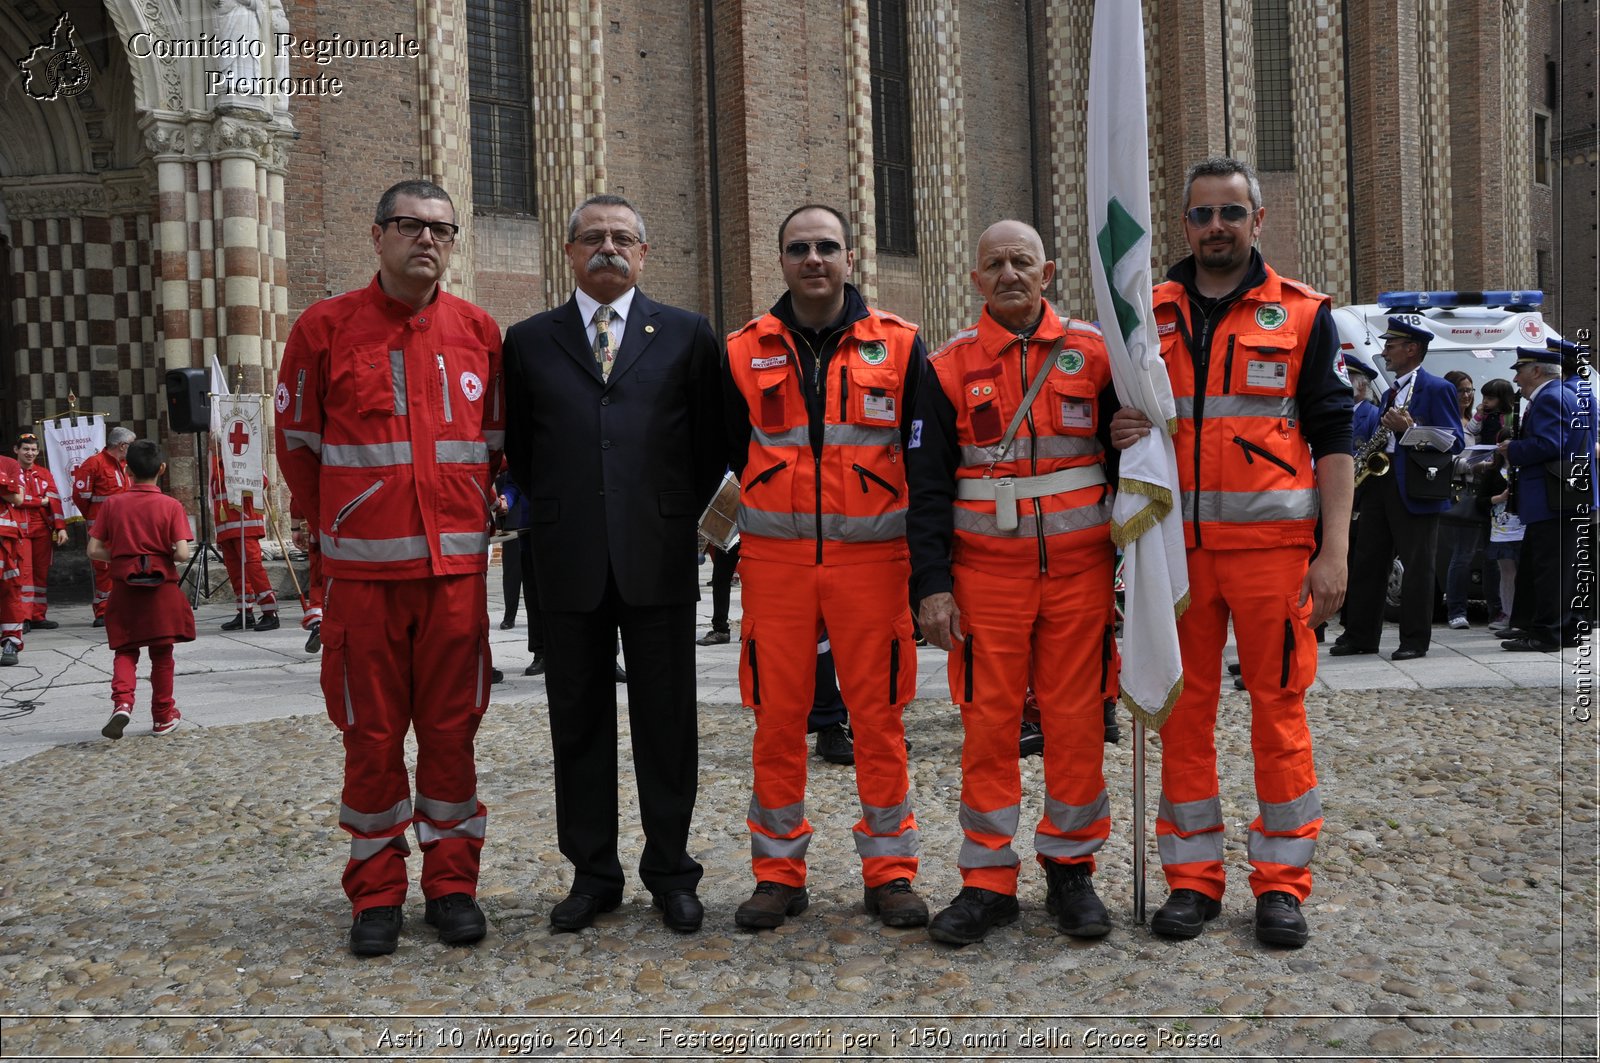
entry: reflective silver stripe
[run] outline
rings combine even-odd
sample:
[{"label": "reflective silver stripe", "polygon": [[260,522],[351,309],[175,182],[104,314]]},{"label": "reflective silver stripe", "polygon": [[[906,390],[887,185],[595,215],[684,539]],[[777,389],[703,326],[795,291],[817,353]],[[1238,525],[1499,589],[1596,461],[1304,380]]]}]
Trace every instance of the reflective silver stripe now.
[{"label": "reflective silver stripe", "polygon": [[374,562],[409,560],[429,557],[428,541],[425,536],[412,536],[389,539],[358,539],[347,537],[327,538],[320,544],[324,557],[339,560]]},{"label": "reflective silver stripe", "polygon": [[778,434],[769,434],[757,427],[752,426],[752,440],[760,446],[772,448],[793,447],[809,447],[809,427],[794,428]]},{"label": "reflective silver stripe", "polygon": [[441,554],[445,556],[467,555],[486,552],[490,536],[485,532],[444,533],[439,536]]},{"label": "reflective silver stripe", "polygon": [[956,481],[957,497],[963,500],[995,500],[997,484],[1008,483],[1015,499],[1046,497],[1107,483],[1103,466],[1097,464],[1087,466],[1068,468],[1037,476],[1012,476],[988,478],[960,478]]},{"label": "reflective silver stripe", "polygon": [[390,442],[366,444],[324,444],[321,450],[322,465],[331,467],[368,468],[412,464],[412,446],[407,442]]},{"label": "reflective silver stripe", "polygon": [[284,429],[283,433],[287,450],[292,450],[304,448],[320,455],[322,448],[322,438],[320,433],[304,431]]},{"label": "reflective silver stripe", "polygon": [[108,500],[113,495],[91,495],[89,500],[93,503],[102,503]]},{"label": "reflective silver stripe", "polygon": [[996,867],[1016,867],[1020,865],[1019,857],[1009,844],[993,850],[966,837],[963,841],[958,853],[958,867],[963,868]]},{"label": "reflective silver stripe", "polygon": [[1097,852],[1103,846],[1103,839],[1095,838],[1076,840],[1036,831],[1034,839],[1035,850],[1040,855],[1053,860],[1081,859]]},{"label": "reflective silver stripe", "polygon": [[21,526],[15,519],[4,517],[0,517],[0,527],[4,527],[17,528]]},{"label": "reflective silver stripe", "polygon": [[352,838],[350,846],[350,860],[355,861],[362,861],[378,854],[392,845],[403,853],[411,853],[411,848],[404,833],[390,837],[378,838]]},{"label": "reflective silver stripe", "polygon": [[898,835],[873,835],[855,831],[853,835],[858,856],[863,859],[890,857],[915,857],[919,849],[919,832],[915,829],[909,829]]},{"label": "reflective silver stripe", "polygon": [[1314,855],[1316,838],[1286,837],[1269,837],[1252,830],[1249,834],[1247,850],[1250,863],[1270,863],[1298,867],[1308,867]]},{"label": "reflective silver stripe", "polygon": [[[1000,531],[994,513],[984,513],[958,506],[954,508],[954,529],[972,534],[1011,539],[1036,537],[1037,518],[1031,513],[1019,513],[1018,528],[1010,531]],[[1044,535],[1063,534],[1103,525],[1110,525],[1111,506],[1109,501],[1044,514]]]},{"label": "reflective silver stripe", "polygon": [[362,813],[341,802],[339,818],[340,824],[365,833],[372,833],[408,825],[413,817],[413,804],[408,796],[385,811],[369,813]]},{"label": "reflective silver stripe", "polygon": [[800,860],[804,859],[811,835],[807,832],[794,838],[776,838],[757,832],[752,832],[750,836],[752,858],[757,859],[785,859]]},{"label": "reflective silver stripe", "polygon": [[[906,533],[906,510],[898,509],[891,512],[868,517],[847,517],[837,514],[822,514],[823,539],[841,542],[882,542],[903,538]],[[815,539],[815,515],[810,513],[776,512],[754,509],[741,504],[736,512],[740,533],[778,539]]]},{"label": "reflective silver stripe", "polygon": [[889,447],[895,444],[900,438],[899,426],[873,427],[851,424],[828,424],[824,426],[823,441],[825,446],[868,446]]},{"label": "reflective silver stripe", "polygon": [[958,812],[959,823],[964,831],[1004,837],[1013,837],[1018,827],[1020,812],[1019,805],[1008,806],[987,812],[980,812],[961,802]]},{"label": "reflective silver stripe", "polygon": [[[1253,523],[1284,520],[1313,520],[1320,512],[1318,491],[1314,488],[1249,492],[1202,491],[1183,495],[1184,513],[1186,518],[1215,523]],[[1194,498],[1198,495],[1199,509],[1196,515]]]},{"label": "reflective silver stripe", "polygon": [[303,393],[307,374],[307,370],[303,368],[297,372],[297,381],[295,394],[293,420],[297,422],[302,419]]},{"label": "reflective silver stripe", "polygon": [[264,530],[264,521],[260,519],[240,522],[230,522],[216,525],[214,531],[219,533],[244,529],[259,529]]},{"label": "reflective silver stripe", "polygon": [[1221,862],[1223,856],[1224,836],[1220,829],[1195,835],[1187,838],[1176,834],[1160,834],[1157,839],[1160,858],[1164,866],[1200,862]]},{"label": "reflective silver stripe", "polygon": [[1193,833],[1223,826],[1222,807],[1219,796],[1188,802],[1174,803],[1162,794],[1158,807],[1158,819],[1166,821],[1179,831],[1186,833]]},{"label": "reflective silver stripe", "polygon": [[426,797],[418,794],[415,803],[417,813],[431,820],[441,822],[463,820],[473,816],[477,811],[478,799],[476,795],[460,802],[446,802]]},{"label": "reflective silver stripe", "polygon": [[486,816],[476,816],[450,828],[441,828],[425,820],[416,820],[415,827],[420,844],[425,845],[449,838],[467,838],[484,839],[486,824]]},{"label": "reflective silver stripe", "polygon": [[896,806],[873,806],[862,803],[863,817],[868,833],[879,836],[892,835],[899,831],[902,823],[913,814],[909,799]]},{"label": "reflective silver stripe", "polygon": [[408,399],[406,386],[405,359],[404,350],[391,350],[389,354],[392,383],[394,394],[394,414],[403,415],[407,414]]},{"label": "reflective silver stripe", "polygon": [[1291,801],[1279,803],[1259,802],[1259,809],[1264,830],[1270,833],[1288,833],[1299,829],[1322,817],[1323,812],[1317,787],[1313,787],[1305,793]]},{"label": "reflective silver stripe", "polygon": [[752,793],[747,813],[749,823],[772,835],[789,836],[800,830],[805,820],[805,807],[803,801],[773,809],[763,808]]},{"label": "reflective silver stripe", "polygon": [[[1207,417],[1255,417],[1279,419],[1298,419],[1298,402],[1295,396],[1230,395],[1208,395],[1205,399],[1204,412]],[[1191,396],[1174,398],[1177,418],[1193,420],[1195,399]]]},{"label": "reflective silver stripe", "polygon": [[1048,435],[1034,439],[1023,435],[1015,438],[1007,453],[1002,454],[997,444],[987,446],[965,445],[960,448],[962,466],[986,467],[1002,460],[1021,460],[1034,457],[1049,458],[1101,455],[1104,451],[1096,436],[1064,436]]},{"label": "reflective silver stripe", "polygon": [[[347,727],[354,727],[356,721],[350,687],[348,653],[342,656],[342,683]],[[327,582],[325,597],[325,604],[331,595],[332,579],[330,578]]]},{"label": "reflective silver stripe", "polygon": [[482,442],[465,440],[455,441],[435,441],[435,461],[441,463],[480,464],[488,462],[489,444]]},{"label": "reflective silver stripe", "polygon": [[488,449],[499,451],[504,449],[505,430],[484,430],[482,434],[486,445]]},{"label": "reflective silver stripe", "polygon": [[1107,792],[1103,789],[1092,803],[1084,805],[1071,805],[1047,796],[1045,803],[1045,815],[1056,830],[1064,834],[1084,830],[1100,820],[1109,818],[1110,810]]}]

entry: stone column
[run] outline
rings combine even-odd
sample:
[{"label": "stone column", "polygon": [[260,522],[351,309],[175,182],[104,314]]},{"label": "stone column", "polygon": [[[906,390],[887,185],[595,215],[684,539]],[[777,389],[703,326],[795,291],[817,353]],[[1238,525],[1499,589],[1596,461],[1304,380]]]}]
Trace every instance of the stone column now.
[{"label": "stone column", "polygon": [[1415,106],[1420,116],[1422,187],[1419,275],[1416,286],[1429,289],[1452,289],[1454,276],[1451,192],[1451,157],[1448,36],[1450,0],[1419,0],[1417,16],[1418,90]]},{"label": "stone column", "polygon": [[571,293],[572,279],[565,263],[566,224],[572,210],[587,196],[605,191],[603,11],[599,0],[572,3],[567,0],[533,0],[534,131],[535,192],[541,224],[544,300],[543,310],[563,303]]},{"label": "stone column", "polygon": [[418,66],[424,175],[449,192],[463,226],[443,282],[450,292],[470,301],[473,297],[472,210],[473,197],[471,159],[470,97],[465,0],[416,0],[422,43]]},{"label": "stone column", "polygon": [[960,281],[970,272],[970,249],[966,247],[968,224],[961,52],[958,11],[955,0],[908,0],[907,10],[913,131],[913,197],[923,294],[922,333],[930,351],[942,346],[954,333],[970,323],[969,287]]},{"label": "stone column", "polygon": [[1347,117],[1344,94],[1345,80],[1342,0],[1309,0],[1290,5],[1291,65],[1294,75],[1294,123],[1300,258],[1300,280],[1332,296],[1336,304],[1356,301],[1352,285],[1346,145]]},{"label": "stone column", "polygon": [[869,12],[867,0],[843,0],[848,55],[845,64],[848,87],[846,101],[849,199],[846,209],[857,250],[855,275],[852,280],[870,305],[877,301],[876,210]]},{"label": "stone column", "polygon": [[1094,5],[1092,0],[1050,0],[1046,6],[1042,70],[1047,113],[1046,172],[1035,177],[1044,183],[1046,252],[1059,260],[1053,290],[1045,294],[1059,310],[1067,315],[1094,319],[1094,296],[1089,264],[1086,170],[1087,107],[1090,51]]}]

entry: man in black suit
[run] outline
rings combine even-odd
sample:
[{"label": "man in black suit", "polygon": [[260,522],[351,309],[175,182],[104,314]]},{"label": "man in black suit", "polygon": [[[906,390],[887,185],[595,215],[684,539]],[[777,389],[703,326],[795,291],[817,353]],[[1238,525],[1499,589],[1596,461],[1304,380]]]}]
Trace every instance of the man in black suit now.
[{"label": "man in black suit", "polygon": [[507,458],[527,501],[534,570],[544,627],[559,848],[576,869],[570,895],[550,913],[554,929],[577,932],[622,901],[624,877],[617,850],[617,745],[614,640],[619,627],[629,667],[628,700],[644,847],[638,870],[670,929],[691,933],[700,927],[704,912],[695,892],[703,870],[685,849],[698,784],[694,628],[698,588],[696,521],[720,481],[726,462],[720,396],[720,345],[704,316],[654,302],[636,287],[648,250],[644,220],[622,196],[595,195],[584,201],[569,219],[566,252],[577,290],[564,305],[515,324],[506,336],[508,409]]}]

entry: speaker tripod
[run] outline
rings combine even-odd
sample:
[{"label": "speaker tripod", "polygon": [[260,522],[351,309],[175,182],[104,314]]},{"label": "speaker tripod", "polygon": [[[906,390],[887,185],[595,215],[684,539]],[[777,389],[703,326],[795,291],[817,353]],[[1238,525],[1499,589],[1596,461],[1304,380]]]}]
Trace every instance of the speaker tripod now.
[{"label": "speaker tripod", "polygon": [[211,595],[210,565],[213,558],[222,566],[224,560],[212,537],[213,525],[211,500],[209,496],[209,466],[203,460],[207,453],[202,438],[206,433],[202,429],[193,432],[199,495],[200,536],[197,548],[191,555],[180,577],[180,586],[189,580],[193,572],[195,577],[188,594],[191,607],[197,607],[202,597],[209,602]]}]

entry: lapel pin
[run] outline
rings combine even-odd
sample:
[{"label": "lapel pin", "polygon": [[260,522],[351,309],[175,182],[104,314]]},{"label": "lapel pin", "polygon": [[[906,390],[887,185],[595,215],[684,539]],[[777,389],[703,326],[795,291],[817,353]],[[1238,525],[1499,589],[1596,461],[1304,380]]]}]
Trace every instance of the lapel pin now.
[{"label": "lapel pin", "polygon": [[655,330],[655,326],[651,325],[645,325],[644,331],[648,334],[652,334]]}]

